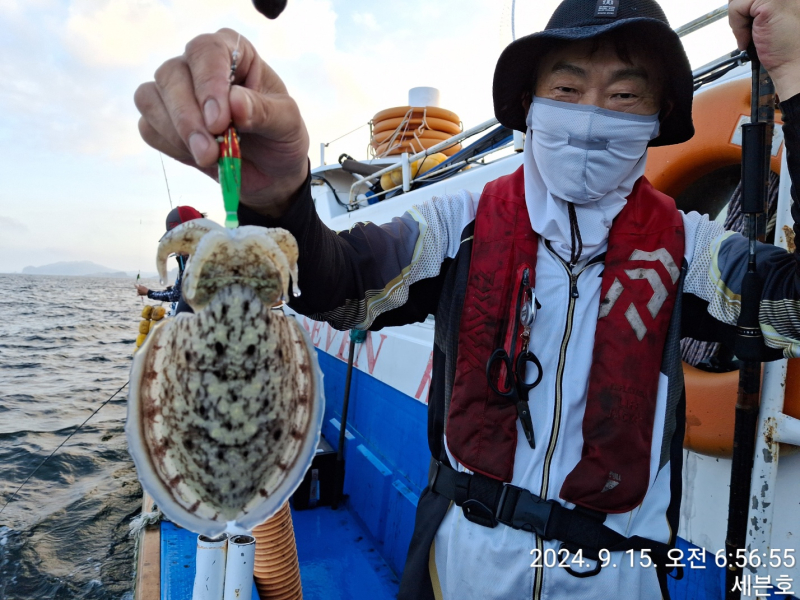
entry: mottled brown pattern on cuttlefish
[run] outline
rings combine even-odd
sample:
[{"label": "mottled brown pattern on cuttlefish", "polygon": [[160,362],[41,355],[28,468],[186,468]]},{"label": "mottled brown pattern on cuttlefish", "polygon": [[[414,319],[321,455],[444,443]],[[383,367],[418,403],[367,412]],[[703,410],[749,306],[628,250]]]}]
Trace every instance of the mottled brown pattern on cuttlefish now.
[{"label": "mottled brown pattern on cuttlefish", "polygon": [[287,231],[244,227],[230,233],[209,222],[198,220],[168,233],[159,249],[159,261],[165,261],[168,250],[191,253],[184,277],[184,299],[196,310],[194,315],[182,314],[159,326],[160,341],[154,339],[143,347],[147,355],[134,358],[139,364],[139,427],[147,461],[137,460],[142,483],[159,480],[158,489],[165,490],[164,502],[206,521],[226,522],[247,513],[266,517],[276,492],[283,499],[296,479],[311,459],[322,409],[310,400],[318,395],[316,375],[311,366],[315,351],[295,321],[269,309],[279,297],[287,297],[290,278],[296,281],[297,244]]},{"label": "mottled brown pattern on cuttlefish", "polygon": [[[291,425],[291,442],[303,440],[309,427],[307,410],[304,421],[296,422],[288,399],[297,396],[298,372],[309,368],[305,361],[277,361],[269,357],[276,344],[288,344],[293,338],[288,320],[265,307],[250,289],[233,286],[220,291],[207,307],[194,318],[175,322],[175,344],[192,351],[189,355],[198,357],[195,365],[186,364],[186,352],[172,356],[177,389],[164,391],[180,400],[162,410],[163,427],[177,437],[178,443],[169,448],[164,459],[159,460],[168,442],[152,432],[147,435],[160,477],[172,489],[173,468],[178,465],[184,474],[183,483],[194,492],[193,496],[177,500],[188,509],[197,501],[220,508],[223,516],[238,512],[249,497],[269,495],[269,490],[262,489],[263,482],[271,477],[270,469],[288,470],[294,461],[291,448],[298,446],[273,437],[278,425],[285,431],[287,424]],[[244,390],[248,382],[260,382],[259,389],[248,398]],[[215,441],[221,444],[215,456],[203,450]],[[180,443],[189,434],[204,437],[190,444]],[[216,344],[222,334],[227,341],[221,354]],[[269,368],[268,376],[258,377],[263,364]],[[246,431],[249,423],[257,423],[254,430]],[[202,475],[214,472],[211,482]],[[223,316],[222,303],[227,303],[228,309]],[[265,405],[268,415],[259,415]],[[266,453],[267,460],[255,460]],[[206,385],[196,385],[199,377]],[[189,410],[181,410],[180,404],[185,404]]]}]

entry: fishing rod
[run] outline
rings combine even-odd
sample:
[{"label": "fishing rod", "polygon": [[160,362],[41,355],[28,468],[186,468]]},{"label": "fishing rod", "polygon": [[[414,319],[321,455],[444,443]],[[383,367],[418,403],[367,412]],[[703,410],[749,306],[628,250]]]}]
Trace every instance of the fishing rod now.
[{"label": "fishing rod", "polygon": [[736,355],[741,361],[735,421],[726,548],[728,567],[726,571],[726,600],[739,600],[741,596],[741,579],[743,567],[738,559],[745,548],[747,528],[747,519],[758,417],[761,376],[761,350],[763,341],[758,318],[759,313],[762,283],[757,273],[756,248],[759,236],[760,215],[765,211],[768,189],[772,140],[774,127],[775,91],[771,78],[758,59],[755,48],[752,44],[748,51],[751,59],[752,73],[751,123],[742,125],[742,209],[746,216],[749,246],[748,265],[742,284],[741,308],[737,326]]},{"label": "fishing rod", "polygon": [[173,208],[171,197],[171,194],[166,173],[163,158],[163,153],[159,152],[161,162],[162,170],[164,176],[166,187],[168,193],[168,197],[171,209]]},{"label": "fishing rod", "polygon": [[18,494],[21,490],[43,465],[65,444],[95,415],[123,389],[128,385],[129,381],[126,381],[113,395],[106,400],[80,425],[64,440],[43,460],[39,464],[28,476],[0,509],[0,515],[10,503]]},{"label": "fishing rod", "polygon": [[349,334],[350,342],[343,403],[337,451],[337,464],[335,473],[334,490],[334,495],[332,503],[332,509],[336,510],[344,496],[343,492],[345,473],[345,463],[344,454],[346,434],[347,417],[349,404],[351,382],[354,363],[355,349],[356,343],[360,344],[365,341],[367,332],[362,330],[352,329]]}]

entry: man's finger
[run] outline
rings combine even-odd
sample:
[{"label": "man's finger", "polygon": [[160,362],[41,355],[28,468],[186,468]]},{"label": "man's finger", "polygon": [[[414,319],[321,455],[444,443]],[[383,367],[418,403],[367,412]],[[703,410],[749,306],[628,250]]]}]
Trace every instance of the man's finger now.
[{"label": "man's finger", "polygon": [[196,37],[187,44],[184,56],[193,81],[195,98],[202,111],[205,126],[212,134],[221,134],[231,121],[228,98],[232,60],[232,55],[238,44],[237,68],[237,76],[242,77],[246,76],[253,51],[248,41],[231,30],[221,30],[215,34],[207,34]]},{"label": "man's finger", "polygon": [[216,162],[218,155],[218,145],[205,126],[204,120],[194,92],[194,86],[190,70],[182,58],[175,58],[166,62],[155,73],[155,85],[175,130],[182,141],[188,148],[198,166],[208,167]]},{"label": "man's finger", "polygon": [[752,18],[750,12],[754,0],[729,0],[729,5],[728,10],[730,26],[736,39],[739,50],[746,50],[750,44],[752,39]]},{"label": "man's finger", "polygon": [[142,138],[148,145],[162,153],[181,162],[192,166],[196,166],[192,156],[182,143],[178,146],[174,145],[158,131],[143,117],[141,117],[138,124],[139,131]]},{"label": "man's finger", "polygon": [[244,133],[253,133],[275,141],[292,141],[298,138],[298,133],[302,128],[302,118],[298,107],[294,100],[286,94],[261,94],[240,86],[233,86],[230,93],[231,109],[233,120],[239,130]]},{"label": "man's finger", "polygon": [[186,146],[174,127],[169,114],[153,82],[149,82],[139,86],[134,95],[134,102],[142,117],[139,123],[140,134],[147,143],[172,157],[184,162],[188,161],[193,164],[194,160]]}]

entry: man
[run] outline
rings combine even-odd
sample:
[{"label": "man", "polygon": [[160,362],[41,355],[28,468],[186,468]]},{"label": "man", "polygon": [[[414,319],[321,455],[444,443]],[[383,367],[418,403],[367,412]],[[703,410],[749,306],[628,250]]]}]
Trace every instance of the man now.
[{"label": "man", "polygon": [[[467,192],[431,200],[383,227],[365,223],[336,236],[317,219],[309,193],[306,132],[297,109],[278,77],[243,39],[236,84],[229,91],[226,76],[238,35],[228,30],[191,40],[184,55],[166,62],[136,93],[142,137],[151,145],[208,173],[218,155],[213,139],[232,119],[243,135],[243,194],[240,222],[288,228],[299,240],[301,296],[290,303],[294,309],[341,327],[378,328],[436,317],[434,371],[429,402],[429,442],[434,460],[430,486],[422,495],[399,597],[406,599],[666,598],[664,554],[677,532],[683,413],[678,345],[680,328],[710,315],[729,326],[736,321],[747,242],[694,213],[686,216],[642,179],[648,146],[679,143],[691,137],[692,76],[682,46],[654,0],[563,0],[545,31],[516,41],[499,58],[494,81],[495,112],[501,123],[528,133],[522,170],[487,185],[479,201]],[[752,37],[784,103],[785,134],[792,177],[800,177],[797,121],[800,116],[800,6],[796,0],[734,0],[730,6],[731,24],[743,49]],[[768,344],[790,356],[800,356],[798,256],[762,247],[759,265],[765,281],[761,313]],[[611,548],[614,567],[597,568],[596,557]],[[683,296],[696,298],[701,311],[680,311]],[[542,307],[534,323],[529,319],[535,305]]]},{"label": "man", "polygon": [[[188,254],[182,253],[175,256],[179,266],[179,273],[173,286],[163,291],[152,290],[141,284],[135,284],[139,296],[146,296],[151,299],[163,302],[171,302],[169,315],[174,315],[180,312],[194,312],[183,300],[181,290],[182,280]],[[175,227],[190,220],[204,218],[204,214],[189,206],[179,206],[172,209],[166,217],[166,231],[168,232]]]}]

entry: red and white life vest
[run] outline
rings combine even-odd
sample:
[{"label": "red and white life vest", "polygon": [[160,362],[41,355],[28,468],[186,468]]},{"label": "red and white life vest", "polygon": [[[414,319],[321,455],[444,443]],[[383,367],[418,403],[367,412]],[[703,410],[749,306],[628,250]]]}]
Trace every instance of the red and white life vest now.
[{"label": "red and white life vest", "polygon": [[[654,189],[644,177],[637,182],[611,229],[601,287],[601,305],[596,329],[586,408],[583,421],[583,449],[580,461],[568,475],[560,492],[562,500],[607,513],[627,512],[640,504],[647,490],[657,391],[664,345],[677,294],[684,249],[683,221],[672,199]],[[514,403],[492,392],[486,379],[486,361],[496,348],[507,347],[515,315],[513,296],[523,270],[529,267],[534,287],[538,238],[531,228],[524,196],[523,168],[486,185],[478,207],[469,276],[460,327],[455,381],[447,420],[447,441],[450,452],[466,468],[509,483],[513,474],[517,433],[516,426],[517,412]]]}]

